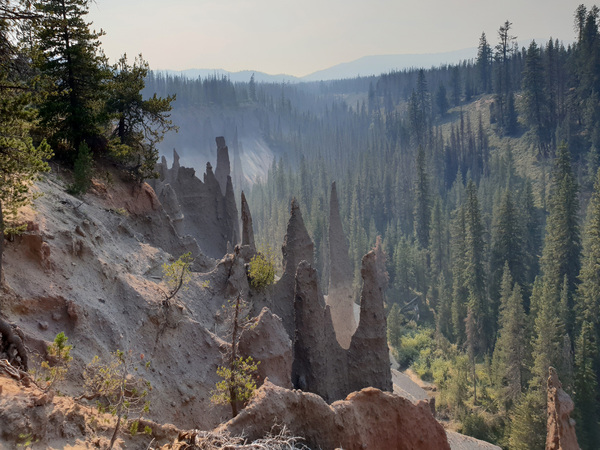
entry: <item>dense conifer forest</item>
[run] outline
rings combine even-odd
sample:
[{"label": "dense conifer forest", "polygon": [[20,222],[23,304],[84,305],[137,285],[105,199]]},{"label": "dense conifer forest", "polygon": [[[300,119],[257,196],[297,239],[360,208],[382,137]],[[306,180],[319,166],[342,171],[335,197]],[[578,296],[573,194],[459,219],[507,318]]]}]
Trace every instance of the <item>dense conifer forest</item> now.
[{"label": "dense conifer forest", "polygon": [[[248,196],[258,243],[278,258],[292,197],[297,198],[315,246],[315,261],[324,290],[327,286],[329,189],[336,181],[344,229],[350,244],[350,257],[355,270],[355,292],[359,292],[361,258],[381,235],[389,274],[387,301],[388,338],[399,365],[438,385],[438,416],[455,422],[462,432],[513,449],[542,449],[545,437],[545,385],[549,365],[556,368],[564,386],[575,401],[578,438],[582,449],[597,449],[600,363],[598,347],[600,287],[600,9],[579,6],[574,13],[575,34],[571,45],[552,38],[520,48],[509,20],[500,25],[495,36],[480,35],[477,58],[454,65],[398,71],[377,76],[315,83],[232,83],[226,76],[192,80],[151,72],[141,56],[130,63],[126,56],[111,66],[100,50],[100,33],[89,31],[86,0],[38,2],[33,9],[0,0],[0,128],[1,200],[7,225],[24,198],[10,183],[15,174],[32,179],[50,157],[75,170],[73,192],[86,192],[93,159],[109,159],[127,169],[137,181],[152,177],[159,150],[164,134],[179,124],[185,145],[212,145],[215,135],[224,134],[238,161],[243,161],[242,136],[252,133],[264,141],[276,156],[264,176],[250,183],[234,165],[234,187]],[[67,34],[57,32],[66,13],[70,18]],[[193,128],[201,138],[190,138],[185,130]]]}]

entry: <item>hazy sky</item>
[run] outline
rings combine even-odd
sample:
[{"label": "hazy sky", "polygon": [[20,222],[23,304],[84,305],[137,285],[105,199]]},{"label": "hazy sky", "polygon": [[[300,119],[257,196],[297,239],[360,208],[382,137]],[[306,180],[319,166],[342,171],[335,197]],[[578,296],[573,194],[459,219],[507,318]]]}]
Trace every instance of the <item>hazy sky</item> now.
[{"label": "hazy sky", "polygon": [[486,33],[489,42],[495,46],[497,29],[507,19],[513,23],[513,34],[523,41],[533,38],[547,40],[550,36],[570,42],[574,37],[573,14],[581,0],[290,0],[96,0],[96,4],[91,4],[88,18],[107,33],[102,39],[104,49],[112,62],[125,51],[131,59],[141,52],[153,69],[219,68],[231,71],[251,69],[273,74],[306,75],[315,71],[370,55],[444,52],[477,46],[482,30]]}]

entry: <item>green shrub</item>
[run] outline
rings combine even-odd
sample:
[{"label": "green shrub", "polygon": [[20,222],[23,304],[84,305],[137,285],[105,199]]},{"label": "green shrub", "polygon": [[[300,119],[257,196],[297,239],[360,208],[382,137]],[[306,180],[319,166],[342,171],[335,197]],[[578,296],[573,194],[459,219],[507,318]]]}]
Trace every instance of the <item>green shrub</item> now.
[{"label": "green shrub", "polygon": [[46,360],[39,362],[39,367],[30,371],[33,376],[35,382],[42,390],[50,390],[57,384],[64,379],[68,371],[71,362],[73,358],[69,355],[73,345],[67,345],[68,339],[63,332],[59,332],[56,336],[52,344],[47,347],[47,354],[53,363]]},{"label": "green shrub", "polygon": [[82,143],[79,148],[78,156],[74,164],[74,182],[68,187],[68,192],[72,194],[81,194],[86,192],[90,188],[93,170],[93,159],[91,151],[87,144]]},{"label": "green shrub", "polygon": [[396,348],[396,357],[399,364],[402,368],[408,368],[418,357],[423,349],[430,348],[434,345],[433,338],[433,331],[430,329],[419,329],[415,330],[411,330],[400,338],[400,346]]},{"label": "green shrub", "polygon": [[256,289],[263,289],[269,285],[273,284],[275,275],[275,265],[272,253],[269,251],[257,253],[252,259],[249,264],[249,277],[251,286]]}]

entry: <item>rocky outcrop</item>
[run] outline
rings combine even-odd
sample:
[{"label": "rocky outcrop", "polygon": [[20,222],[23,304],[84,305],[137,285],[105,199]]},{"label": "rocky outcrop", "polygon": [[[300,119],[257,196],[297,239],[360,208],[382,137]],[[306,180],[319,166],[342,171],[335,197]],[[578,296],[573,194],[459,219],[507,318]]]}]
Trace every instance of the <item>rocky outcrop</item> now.
[{"label": "rocky outcrop", "polygon": [[227,180],[231,172],[229,155],[228,148],[225,143],[225,139],[222,137],[216,137],[217,151],[217,164],[215,172],[215,176],[221,188],[222,194],[225,195],[226,193]]},{"label": "rocky outcrop", "polygon": [[252,220],[251,214],[246,199],[244,192],[242,190],[241,195],[241,208],[242,230],[242,237],[241,235],[242,246],[249,246],[252,252],[256,252],[255,242],[254,240]]},{"label": "rocky outcrop", "polygon": [[386,334],[386,324],[383,295],[387,280],[387,273],[385,269],[385,258],[378,239],[377,247],[364,257],[362,272],[364,284],[361,300],[361,315],[359,327],[353,337],[349,350],[343,349],[338,343],[333,329],[330,308],[326,306],[319,288],[316,272],[306,261],[300,263],[297,270],[294,302],[295,315],[294,363],[292,369],[292,380],[296,388],[315,393],[329,401],[335,401],[343,398],[350,393],[366,387],[372,387],[391,392],[393,388]]},{"label": "rocky outcrop", "polygon": [[388,276],[385,266],[385,256],[381,248],[381,240],[378,236],[376,247],[363,257],[361,273],[363,280],[363,288],[361,296],[361,302],[360,319],[358,327],[352,338],[350,347],[348,351],[348,367],[349,387],[350,391],[356,391],[368,386],[374,386],[389,392],[393,389],[391,375],[389,353],[387,342],[387,330],[384,306],[384,294],[388,281]]},{"label": "rocky outcrop", "polygon": [[273,292],[271,308],[273,312],[282,318],[285,327],[290,337],[294,336],[296,327],[294,320],[294,297],[296,269],[301,261],[306,261],[312,265],[314,258],[314,245],[305,227],[300,209],[297,200],[294,198],[291,203],[291,211],[286,233],[282,247],[283,263],[283,275],[274,287]]},{"label": "rocky outcrop", "polygon": [[415,405],[400,397],[372,388],[368,388],[350,395],[344,400],[329,405],[317,395],[284,389],[274,385],[267,380],[255,394],[249,405],[235,418],[221,426],[216,430],[238,435],[242,433],[251,441],[266,435],[274,424],[283,425],[294,435],[303,437],[310,448],[320,448],[324,450],[343,448],[348,450],[371,449],[404,450],[413,449],[430,450],[441,450],[450,449],[444,430],[440,424],[434,419],[425,403]]},{"label": "rocky outcrop", "polygon": [[308,392],[316,393],[328,402],[338,400],[345,397],[349,393],[347,381],[347,358],[346,353],[337,343],[332,324],[330,309],[326,306],[319,288],[316,270],[311,267],[306,261],[302,261],[297,268],[294,306],[295,310],[295,324],[296,328],[294,344],[294,360],[292,368],[292,379],[295,387]]},{"label": "rocky outcrop", "polygon": [[349,349],[342,348],[338,342],[334,329],[330,307],[326,305],[313,264],[313,244],[305,227],[297,201],[293,199],[291,205],[291,211],[286,234],[282,248],[284,273],[280,279],[269,293],[253,293],[254,308],[268,307],[281,318],[284,326],[293,343],[294,359],[292,367],[292,383],[295,388],[318,394],[329,402],[342,399],[350,393],[368,386],[392,392],[392,386],[384,309],[384,291],[387,284],[387,273],[385,269],[385,258],[380,245],[363,258],[363,270],[364,287],[361,302],[361,322],[351,342]]},{"label": "rocky outcrop", "polygon": [[235,246],[239,243],[239,227],[238,214],[230,175],[228,150],[224,138],[220,137],[217,140],[218,152],[216,173],[213,173],[211,164],[207,162],[206,171],[201,181],[197,176],[194,169],[180,166],[179,157],[175,151],[173,157],[174,161],[171,168],[166,167],[166,162],[164,158],[157,166],[157,170],[160,175],[159,180],[152,180],[151,184],[175,225],[177,231],[183,235],[189,235],[195,239],[203,252],[211,258],[220,259],[227,251],[227,242]]},{"label": "rocky outcrop", "polygon": [[578,450],[579,448],[575,431],[575,421],[569,417],[574,409],[574,404],[569,395],[564,391],[554,368],[550,366],[547,390],[547,429],[546,450]]},{"label": "rocky outcrop", "polygon": [[242,332],[238,346],[240,353],[246,357],[251,355],[254,360],[261,362],[258,366],[258,375],[261,383],[268,377],[273,384],[286,388],[291,388],[292,352],[292,343],[287,334],[279,317],[275,315],[267,308],[263,308],[254,325]]},{"label": "rocky outcrop", "polygon": [[351,338],[357,327],[354,315],[354,306],[352,285],[353,281],[353,271],[350,259],[348,256],[349,246],[343,230],[340,214],[336,186],[334,181],[331,186],[329,234],[330,276],[328,292],[326,302],[330,306],[333,323],[337,339],[341,346],[346,349],[350,346]]}]

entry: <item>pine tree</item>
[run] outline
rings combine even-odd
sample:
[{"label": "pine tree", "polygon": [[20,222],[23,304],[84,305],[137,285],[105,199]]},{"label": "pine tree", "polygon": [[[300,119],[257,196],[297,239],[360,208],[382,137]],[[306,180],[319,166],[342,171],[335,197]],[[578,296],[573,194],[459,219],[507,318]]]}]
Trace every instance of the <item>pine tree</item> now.
[{"label": "pine tree", "polygon": [[500,286],[503,275],[504,265],[507,263],[511,274],[515,274],[515,281],[521,286],[525,283],[524,274],[523,235],[519,214],[510,191],[506,189],[502,194],[499,205],[493,210],[490,263],[490,295],[494,302],[492,313],[493,318],[497,316],[497,301],[499,297]]},{"label": "pine tree", "polygon": [[85,21],[89,5],[88,0],[49,0],[36,2],[34,6],[42,16],[36,27],[36,34],[39,51],[36,66],[41,72],[47,93],[40,106],[41,123],[50,135],[50,142],[55,151],[77,151],[81,143],[85,141],[89,144],[102,133],[102,128],[108,123],[104,108],[105,85],[110,76],[106,59],[100,51],[100,38],[103,33],[90,30],[90,24]]},{"label": "pine tree", "polygon": [[465,320],[467,312],[467,307],[468,291],[465,284],[466,264],[466,239],[465,206],[460,206],[454,211],[451,229],[451,250],[452,272],[452,324],[454,341],[459,344],[465,343]]},{"label": "pine tree", "polygon": [[31,107],[32,97],[30,84],[21,76],[22,68],[18,63],[24,59],[19,57],[11,36],[18,32],[18,19],[31,19],[31,14],[8,2],[0,1],[0,123],[0,286],[5,282],[2,264],[4,233],[17,231],[16,221],[17,210],[31,201],[29,192],[32,182],[38,178],[39,174],[49,170],[46,160],[52,156],[51,150],[45,141],[36,147],[29,131],[34,127],[37,119],[35,111]]},{"label": "pine tree", "polygon": [[595,369],[598,356],[597,334],[592,322],[585,320],[581,326],[581,331],[576,343],[575,364],[576,368],[574,385],[575,391],[576,422],[578,442],[583,450],[592,450],[596,448],[600,438],[600,434],[597,397],[598,393],[598,383]]},{"label": "pine tree", "polygon": [[447,231],[442,211],[441,199],[436,197],[431,213],[429,237],[429,244],[430,266],[432,278],[436,278],[447,266],[447,236],[446,238]]},{"label": "pine tree", "polygon": [[588,322],[593,323],[597,334],[600,323],[599,321],[600,307],[600,170],[598,170],[593,193],[588,205],[586,221],[584,231],[581,271],[579,276],[580,284],[578,288],[576,299],[577,299],[576,309],[578,328],[580,330],[583,322]]},{"label": "pine tree", "polygon": [[511,417],[508,444],[508,448],[516,450],[537,450],[545,448],[546,432],[546,401],[545,390],[542,392],[536,390],[528,392],[522,396],[513,410]]},{"label": "pine tree", "polygon": [[[575,290],[580,267],[580,240],[578,220],[578,212],[577,185],[571,170],[570,156],[566,147],[563,145],[558,148],[552,179],[552,189],[548,200],[549,210],[546,226],[546,233],[540,265],[543,277],[544,293],[543,301],[551,304],[547,307],[555,314],[560,314],[560,294],[564,279],[566,276],[567,284],[566,300],[568,304],[562,310],[573,310],[573,294]],[[564,331],[572,333],[572,321],[561,324],[567,327]],[[547,366],[542,373],[547,372]]]},{"label": "pine tree", "polygon": [[546,155],[551,136],[551,131],[548,126],[549,120],[548,101],[546,96],[544,75],[541,58],[540,51],[535,41],[532,41],[527,51],[525,58],[525,65],[523,73],[523,101],[525,122],[530,128],[536,137],[540,151]]},{"label": "pine tree", "polygon": [[491,333],[491,328],[488,323],[488,306],[485,282],[483,228],[481,219],[476,187],[473,181],[469,180],[467,187],[467,197],[465,207],[465,270],[464,274],[465,284],[468,293],[466,330],[467,338],[467,347],[473,355],[479,355],[486,351]]},{"label": "pine tree", "polygon": [[509,411],[518,400],[524,388],[525,376],[524,377],[526,354],[526,318],[523,306],[523,302],[519,285],[515,283],[513,288],[513,281],[508,263],[505,263],[501,289],[501,300],[498,323],[499,335],[494,349],[492,366],[496,387],[499,392],[499,400],[504,410]]},{"label": "pine tree", "polygon": [[149,69],[148,63],[139,55],[131,66],[128,62],[127,56],[123,55],[118,62],[112,68],[113,76],[108,89],[107,111],[111,118],[116,124],[113,131],[109,147],[113,156],[123,163],[136,179],[140,181],[157,176],[155,172],[155,166],[158,160],[158,152],[157,145],[168,131],[177,129],[169,118],[169,113],[172,109],[171,104],[175,99],[174,95],[161,98],[155,94],[144,101],[142,94]]},{"label": "pine tree", "polygon": [[477,70],[479,77],[480,88],[482,93],[490,93],[492,86],[491,70],[492,64],[492,51],[490,46],[487,41],[485,33],[482,33],[479,43],[476,64]]},{"label": "pine tree", "polygon": [[415,195],[414,226],[416,236],[418,241],[422,248],[427,248],[429,244],[429,232],[431,216],[431,205],[429,181],[427,166],[425,159],[425,152],[420,146],[417,153],[416,166]]}]

